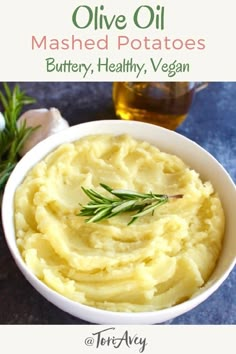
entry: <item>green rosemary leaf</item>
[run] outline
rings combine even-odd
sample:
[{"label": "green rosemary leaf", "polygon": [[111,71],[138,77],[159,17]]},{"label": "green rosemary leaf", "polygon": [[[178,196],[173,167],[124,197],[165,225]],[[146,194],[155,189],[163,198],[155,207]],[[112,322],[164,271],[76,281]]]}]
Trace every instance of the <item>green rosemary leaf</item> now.
[{"label": "green rosemary leaf", "polygon": [[100,186],[101,186],[106,190],[109,192],[113,191],[111,190],[113,189],[105,184],[101,183],[100,182]]},{"label": "green rosemary leaf", "polygon": [[103,197],[101,196],[96,192],[90,189],[87,189],[83,187],[81,187],[83,191],[92,201],[100,203],[103,201]]},{"label": "green rosemary leaf", "polygon": [[6,112],[7,114],[8,109],[8,105],[7,100],[3,94],[2,93],[1,91],[0,93],[0,100],[2,104],[4,109]]},{"label": "green rosemary leaf", "polygon": [[130,199],[138,198],[136,199],[143,198],[148,198],[149,196],[149,194],[145,194],[139,193],[133,191],[127,190],[118,189],[114,189],[110,191],[112,192],[111,193],[116,196],[123,199],[127,199],[132,198]]},{"label": "green rosemary leaf", "polygon": [[17,121],[25,105],[30,104],[35,102],[35,100],[25,94],[25,92],[20,89],[19,85],[15,85],[15,87],[11,90],[7,83],[3,83],[3,89],[0,93],[0,102],[4,111],[2,112],[5,121],[5,125],[4,129],[0,133],[0,192],[2,191],[9,176],[16,164],[19,159],[19,152],[23,145],[25,141],[33,131],[35,131],[39,127],[33,128],[26,127],[26,123],[18,124],[17,125]]},{"label": "green rosemary leaf", "polygon": [[11,91],[8,85],[6,84],[8,83],[3,83],[3,85],[8,101],[11,97]]},{"label": "green rosemary leaf", "polygon": [[130,201],[125,201],[121,203],[117,206],[116,205],[113,209],[112,207],[112,213],[118,213],[123,212],[128,210],[129,211],[130,211],[130,207],[135,206],[133,205],[137,202],[134,200],[128,200]]},{"label": "green rosemary leaf", "polygon": [[6,182],[15,166],[14,162],[13,164],[8,163],[5,167],[1,166],[3,167],[0,166],[0,192],[4,187]]},{"label": "green rosemary leaf", "polygon": [[145,193],[139,193],[134,191],[113,189],[111,187],[101,183],[100,186],[104,188],[108,192],[116,197],[112,199],[108,197],[104,196],[97,192],[91,189],[87,189],[82,186],[83,192],[88,196],[91,201],[85,206],[81,205],[81,210],[78,216],[86,216],[90,217],[85,221],[88,223],[98,222],[105,219],[108,219],[122,213],[129,212],[136,212],[131,219],[127,225],[131,225],[136,220],[140,217],[144,216],[149,213],[153,216],[154,211],[157,207],[162,205],[169,201],[169,199],[182,198],[183,196],[182,194],[174,195],[169,196],[165,194]]},{"label": "green rosemary leaf", "polygon": [[157,202],[149,206],[148,206],[141,211],[134,215],[135,218],[143,216],[151,212],[153,212],[156,208],[158,206],[165,204],[168,200],[168,198],[162,198],[164,199],[160,200]]},{"label": "green rosemary leaf", "polygon": [[92,217],[86,220],[87,223],[91,223],[100,221],[105,218],[107,217],[107,216],[110,212],[110,208],[105,208],[101,210]]}]

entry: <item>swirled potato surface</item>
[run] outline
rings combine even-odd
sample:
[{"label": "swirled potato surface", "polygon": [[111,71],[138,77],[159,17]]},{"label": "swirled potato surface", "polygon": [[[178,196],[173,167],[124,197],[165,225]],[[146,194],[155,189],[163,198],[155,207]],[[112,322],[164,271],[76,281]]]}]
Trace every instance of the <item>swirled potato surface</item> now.
[{"label": "swirled potato surface", "polygon": [[[54,290],[75,301],[92,306],[108,310],[129,312],[152,311],[172,306],[188,299],[202,287],[213,271],[220,253],[224,229],[224,215],[220,200],[209,181],[202,181],[197,172],[187,166],[179,157],[163,152],[146,142],[136,140],[129,136],[95,135],[83,138],[76,142],[62,145],[37,164],[27,175],[15,193],[15,225],[17,244],[25,262],[36,276]],[[128,189],[144,193],[150,192],[171,195],[180,193],[184,195],[181,199],[172,200],[156,209],[154,214],[148,214],[139,218],[132,224],[128,226],[132,213],[124,213],[97,223],[85,223],[85,217],[78,216],[82,205],[86,205],[89,201],[80,186],[104,193],[100,182],[117,189]]]}]

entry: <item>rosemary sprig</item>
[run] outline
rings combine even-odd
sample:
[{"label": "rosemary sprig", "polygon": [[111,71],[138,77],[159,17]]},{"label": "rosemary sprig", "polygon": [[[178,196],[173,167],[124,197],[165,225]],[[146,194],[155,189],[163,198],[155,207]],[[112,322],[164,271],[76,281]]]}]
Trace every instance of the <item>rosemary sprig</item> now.
[{"label": "rosemary sprig", "polygon": [[99,221],[113,217],[121,213],[128,212],[136,212],[132,217],[128,224],[129,225],[133,223],[136,219],[147,214],[151,212],[153,215],[155,208],[162,205],[167,202],[172,198],[181,198],[184,196],[182,194],[174,195],[169,196],[164,194],[146,193],[139,193],[134,191],[119,189],[113,189],[106,185],[101,183],[100,185],[115,198],[110,198],[101,194],[97,192],[92,189],[87,189],[82,186],[82,190],[89,198],[91,200],[87,205],[83,206],[78,216],[84,216],[88,217],[86,220],[87,223],[99,222]]},{"label": "rosemary sprig", "polygon": [[19,119],[21,113],[24,106],[35,102],[34,99],[26,95],[24,91],[23,92],[17,84],[12,90],[11,90],[7,83],[3,83],[3,92],[0,91],[0,102],[2,106],[3,110],[3,116],[5,121],[5,125],[4,129],[0,133],[0,194],[3,189],[8,178],[11,172],[14,168],[19,158],[18,154],[25,141],[28,137],[37,128],[26,127],[25,122],[19,125],[17,123],[18,117]]}]

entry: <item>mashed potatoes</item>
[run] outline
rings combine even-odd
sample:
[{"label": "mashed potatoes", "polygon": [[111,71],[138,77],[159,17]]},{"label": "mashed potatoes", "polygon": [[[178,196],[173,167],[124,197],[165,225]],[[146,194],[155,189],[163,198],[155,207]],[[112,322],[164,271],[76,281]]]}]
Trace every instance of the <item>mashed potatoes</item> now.
[{"label": "mashed potatoes", "polygon": [[[74,143],[63,144],[32,169],[18,188],[15,197],[15,226],[18,246],[26,263],[36,276],[53,289],[71,299],[91,306],[114,311],[150,311],[170,307],[191,297],[206,281],[213,271],[220,252],[224,227],[224,215],[220,201],[210,182],[203,183],[200,179],[198,173],[191,169],[178,157],[162,152],[145,142],[137,141],[129,136],[96,135],[84,138]],[[165,194],[185,194],[182,199],[172,200],[156,209],[154,215],[150,214],[140,217],[133,225],[127,226],[132,214],[124,213],[98,223],[86,223],[85,218],[77,215],[83,205],[88,203],[88,197],[83,193],[81,186],[105,193],[99,183],[103,183],[115,188],[129,189],[144,193],[151,192]]]}]

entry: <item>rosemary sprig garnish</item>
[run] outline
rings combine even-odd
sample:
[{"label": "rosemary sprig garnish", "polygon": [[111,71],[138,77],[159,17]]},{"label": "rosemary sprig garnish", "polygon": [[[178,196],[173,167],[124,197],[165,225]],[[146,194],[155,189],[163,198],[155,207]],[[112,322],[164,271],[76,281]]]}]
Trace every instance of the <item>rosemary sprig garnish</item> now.
[{"label": "rosemary sprig garnish", "polygon": [[100,185],[115,198],[110,198],[101,194],[97,192],[92,189],[88,189],[81,187],[83,191],[89,198],[91,201],[87,205],[83,206],[78,216],[84,216],[88,217],[86,220],[87,223],[99,222],[99,221],[113,217],[121,213],[128,212],[135,212],[128,224],[129,225],[133,223],[136,219],[147,214],[151,212],[153,214],[156,207],[160,206],[168,202],[172,198],[181,198],[184,196],[182,194],[174,195],[156,194],[151,192],[149,193],[139,193],[134,191],[119,189],[114,189],[102,183]]},{"label": "rosemary sprig garnish", "polygon": [[21,113],[24,106],[35,102],[34,99],[26,95],[24,91],[23,92],[17,84],[11,91],[9,86],[5,83],[3,83],[3,92],[0,91],[0,102],[4,111],[3,112],[3,116],[5,121],[5,125],[4,129],[0,133],[0,193],[4,187],[7,180],[11,172],[14,168],[19,158],[18,154],[25,141],[28,137],[36,128],[26,127],[25,122],[19,125],[17,123],[18,117],[19,119]]}]

